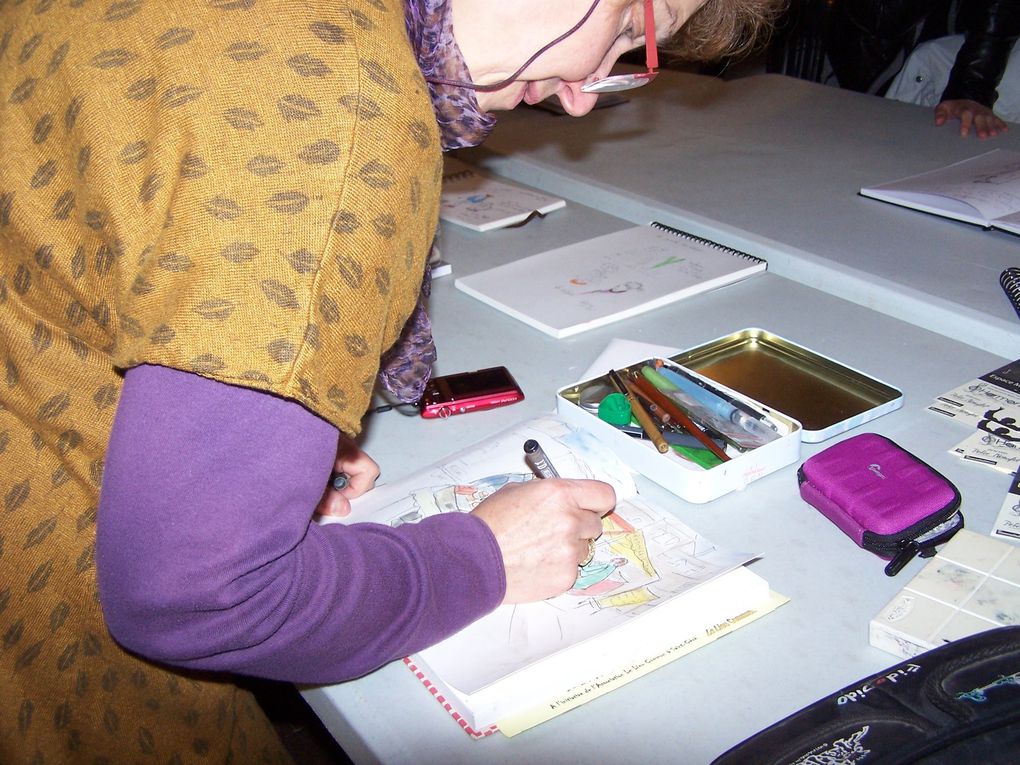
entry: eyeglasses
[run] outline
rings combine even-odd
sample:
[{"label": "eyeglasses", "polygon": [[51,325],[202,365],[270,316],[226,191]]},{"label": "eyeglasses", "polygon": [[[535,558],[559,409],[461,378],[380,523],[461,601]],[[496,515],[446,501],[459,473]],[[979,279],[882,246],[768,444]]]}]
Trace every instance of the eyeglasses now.
[{"label": "eyeglasses", "polygon": [[[655,33],[653,0],[644,0],[646,64],[648,71],[644,73],[612,75],[582,86],[581,91],[589,93],[601,93],[621,91],[640,87],[652,81],[657,76],[658,54]],[[481,92],[492,92],[501,89],[514,82],[539,56],[577,31],[587,21],[599,4],[600,0],[594,0],[586,13],[573,27],[537,51],[514,73],[501,81],[486,85],[434,77],[426,77],[427,81],[433,84],[464,88]]]},{"label": "eyeglasses", "polygon": [[649,83],[657,76],[658,60],[654,15],[652,0],[644,0],[644,14],[645,22],[644,29],[646,62],[647,72],[611,75],[582,86],[581,91],[588,93],[603,93],[623,91],[641,87]]}]

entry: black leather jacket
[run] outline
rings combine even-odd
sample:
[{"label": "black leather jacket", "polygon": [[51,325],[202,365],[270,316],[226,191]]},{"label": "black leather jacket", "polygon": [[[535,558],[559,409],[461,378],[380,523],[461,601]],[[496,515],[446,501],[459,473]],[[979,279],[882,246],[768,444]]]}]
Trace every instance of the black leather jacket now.
[{"label": "black leather jacket", "polygon": [[975,7],[967,9],[971,14],[963,45],[955,60],[948,84],[942,95],[942,100],[959,99],[971,99],[991,108],[998,96],[996,89],[1005,70],[1012,47],[1020,35],[1020,0],[985,0],[971,3]]},{"label": "black leather jacket", "polygon": [[997,98],[996,90],[1004,71],[1013,45],[1020,36],[1020,0],[958,0],[954,24],[949,21],[951,0],[835,0],[831,23],[826,36],[827,54],[840,87],[870,92],[883,85],[876,79],[904,52],[909,53],[920,26],[922,40],[940,36],[956,31],[965,33],[965,41],[956,59],[942,99],[970,99],[991,107]]}]

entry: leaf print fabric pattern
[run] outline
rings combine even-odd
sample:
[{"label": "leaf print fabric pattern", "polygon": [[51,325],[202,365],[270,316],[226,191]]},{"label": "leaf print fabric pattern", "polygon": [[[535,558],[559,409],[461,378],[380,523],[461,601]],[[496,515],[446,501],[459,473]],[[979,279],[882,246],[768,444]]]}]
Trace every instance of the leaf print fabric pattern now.
[{"label": "leaf print fabric pattern", "polygon": [[337,0],[294,3],[287,0],[103,0],[0,2],[0,337],[3,380],[0,413],[0,687],[0,762],[58,763],[148,761],[164,763],[287,762],[277,737],[249,695],[221,679],[170,671],[130,656],[110,640],[98,609],[94,569],[95,525],[105,449],[125,368],[144,363],[173,367],[294,399],[350,435],[358,432],[383,352],[397,339],[416,302],[437,217],[441,156],[430,97],[407,41],[401,0]]}]

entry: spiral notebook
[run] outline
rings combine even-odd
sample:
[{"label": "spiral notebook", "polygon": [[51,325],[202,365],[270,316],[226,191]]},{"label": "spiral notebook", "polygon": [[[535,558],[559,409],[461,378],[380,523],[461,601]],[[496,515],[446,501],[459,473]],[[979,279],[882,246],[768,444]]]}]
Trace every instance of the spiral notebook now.
[{"label": "spiral notebook", "polygon": [[454,285],[466,293],[553,337],[563,338],[655,309],[741,280],[766,270],[765,260],[659,223],[653,223],[626,229],[524,258],[486,271],[458,278]]}]

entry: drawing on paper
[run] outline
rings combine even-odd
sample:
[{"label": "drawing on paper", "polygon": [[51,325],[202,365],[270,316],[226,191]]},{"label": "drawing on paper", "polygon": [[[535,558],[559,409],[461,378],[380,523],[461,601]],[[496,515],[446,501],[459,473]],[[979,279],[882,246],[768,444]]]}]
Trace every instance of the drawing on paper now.
[{"label": "drawing on paper", "polygon": [[404,497],[399,498],[391,504],[383,507],[381,511],[387,515],[389,525],[394,527],[407,523],[414,523],[436,514],[447,512],[470,512],[483,500],[507,484],[530,480],[534,476],[521,473],[503,473],[484,477],[469,483],[451,484],[413,489]]},{"label": "drawing on paper", "polygon": [[700,278],[702,269],[695,263],[687,258],[674,255],[659,242],[647,246],[636,247],[625,252],[609,252],[601,254],[597,259],[590,258],[583,264],[584,270],[554,285],[555,290],[571,297],[602,294],[616,295],[645,290],[646,283],[663,278],[660,273],[653,273],[658,269],[669,267],[674,271],[687,275],[694,279]]},{"label": "drawing on paper", "polygon": [[991,171],[975,175],[972,183],[979,184],[986,184],[997,185],[1014,184],[1020,181],[1020,162],[1005,163],[1001,168]]},{"label": "drawing on paper", "polygon": [[[468,512],[480,502],[509,483],[537,480],[524,463],[523,442],[536,438],[560,474],[569,478],[598,478],[612,483],[617,495],[617,508],[603,519],[603,533],[596,542],[594,559],[579,571],[570,590],[549,600],[499,608],[471,627],[480,637],[472,645],[485,647],[484,675],[495,677],[559,650],[563,646],[595,636],[747,562],[752,556],[722,550],[671,515],[657,511],[638,496],[632,473],[604,444],[588,432],[575,430],[555,417],[538,418],[474,446],[401,482],[380,486],[352,503],[352,515],[338,522],[351,523],[366,520],[397,526],[446,512]],[[431,663],[448,651],[451,665],[460,666],[462,657],[446,642],[428,649]]]}]

